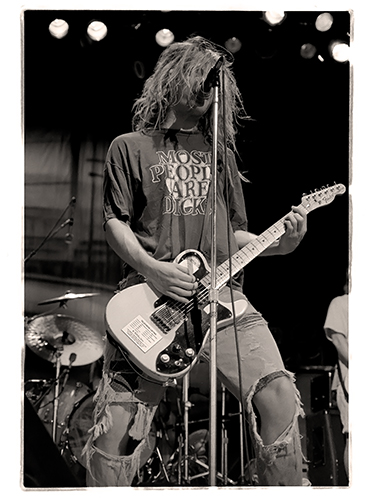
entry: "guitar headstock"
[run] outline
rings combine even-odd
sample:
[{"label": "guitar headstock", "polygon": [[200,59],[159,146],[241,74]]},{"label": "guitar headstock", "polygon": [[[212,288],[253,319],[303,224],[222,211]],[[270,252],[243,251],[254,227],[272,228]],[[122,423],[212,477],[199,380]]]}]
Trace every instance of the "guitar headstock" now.
[{"label": "guitar headstock", "polygon": [[319,190],[317,190],[309,194],[302,197],[302,205],[308,213],[309,212],[321,206],[327,205],[332,202],[337,195],[341,195],[346,192],[346,187],[342,184],[335,184],[332,186],[328,186]]}]

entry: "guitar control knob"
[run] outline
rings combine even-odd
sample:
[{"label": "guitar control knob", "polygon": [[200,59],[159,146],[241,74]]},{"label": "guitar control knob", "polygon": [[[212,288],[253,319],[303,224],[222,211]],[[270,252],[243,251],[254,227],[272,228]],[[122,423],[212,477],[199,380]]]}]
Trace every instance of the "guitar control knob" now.
[{"label": "guitar control knob", "polygon": [[166,364],[167,363],[170,361],[170,358],[168,354],[162,354],[160,358],[161,362]]},{"label": "guitar control knob", "polygon": [[189,357],[193,357],[195,352],[194,351],[192,348],[187,348],[185,351],[186,356]]}]

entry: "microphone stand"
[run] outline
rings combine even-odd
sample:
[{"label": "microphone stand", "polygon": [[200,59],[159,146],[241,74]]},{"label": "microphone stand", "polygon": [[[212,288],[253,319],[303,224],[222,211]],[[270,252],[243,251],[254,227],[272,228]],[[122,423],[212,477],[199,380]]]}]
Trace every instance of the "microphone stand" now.
[{"label": "microphone stand", "polygon": [[219,66],[218,61],[215,67],[215,73],[212,85],[214,91],[213,106],[213,130],[212,165],[211,169],[212,173],[211,190],[212,196],[211,243],[212,241],[211,254],[211,285],[209,293],[210,305],[210,395],[209,420],[209,485],[216,486],[217,468],[217,456],[216,452],[217,446],[217,344],[217,317],[218,291],[216,287],[217,254],[216,250],[217,234],[217,170],[218,132],[219,83],[221,63]]},{"label": "microphone stand", "polygon": [[61,225],[57,227],[57,225],[63,217],[65,213],[66,213],[70,206],[74,205],[76,201],[76,197],[72,197],[72,198],[68,205],[65,209],[53,227],[37,248],[31,251],[29,255],[24,259],[24,264],[26,264],[30,258],[34,256],[44,245],[48,241],[54,237],[57,233],[67,225],[72,226],[74,221],[75,220],[71,217],[64,221]]}]

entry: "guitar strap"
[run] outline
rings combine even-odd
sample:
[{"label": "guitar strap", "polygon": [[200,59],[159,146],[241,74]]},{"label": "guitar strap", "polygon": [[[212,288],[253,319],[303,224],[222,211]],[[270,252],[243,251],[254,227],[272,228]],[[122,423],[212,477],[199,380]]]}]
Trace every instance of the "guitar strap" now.
[{"label": "guitar strap", "polygon": [[[207,195],[207,201],[204,219],[202,227],[200,238],[197,249],[204,254],[205,252],[203,251],[204,247],[204,238],[211,234],[211,224],[212,202],[212,181],[210,183]],[[222,161],[218,158],[218,173],[220,173],[223,169],[222,165]],[[226,193],[224,189],[224,197],[226,202]]]},{"label": "guitar strap", "polygon": [[211,187],[212,183],[210,183],[209,188],[207,195],[207,201],[205,213],[203,222],[199,241],[197,250],[201,251],[204,255],[204,239],[208,234],[211,235],[211,223],[212,201],[212,191]]},{"label": "guitar strap", "polygon": [[339,361],[337,363],[338,374],[340,382],[342,387],[346,402],[348,402],[349,397],[348,392],[345,387],[343,378]]}]

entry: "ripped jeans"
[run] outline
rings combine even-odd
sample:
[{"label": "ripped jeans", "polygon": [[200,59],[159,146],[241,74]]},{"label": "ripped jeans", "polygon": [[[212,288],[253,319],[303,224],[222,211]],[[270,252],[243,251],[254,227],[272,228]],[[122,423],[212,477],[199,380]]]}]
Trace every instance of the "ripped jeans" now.
[{"label": "ripped jeans", "polygon": [[[249,428],[255,452],[256,474],[260,486],[302,486],[302,456],[298,423],[298,417],[303,415],[299,394],[294,382],[294,376],[285,369],[277,346],[262,316],[249,303],[246,312],[237,324],[237,328],[241,367],[241,385],[239,381],[238,359],[233,325],[217,331],[217,358],[218,378],[237,399],[242,398],[249,422]],[[130,486],[140,469],[142,455],[149,447],[148,437],[154,416],[165,390],[161,384],[148,381],[135,374],[115,347],[107,340],[104,358],[103,375],[95,396],[94,425],[89,431],[89,438],[83,450],[86,459],[87,479],[87,486]],[[262,423],[258,421],[253,403],[281,379],[286,379],[290,402],[288,410],[291,416],[287,424],[280,430],[271,443],[264,444],[260,430]],[[269,412],[272,416],[273,408],[277,410],[283,404],[284,394],[278,390],[271,392],[270,404],[265,397],[265,406],[270,405]],[[201,355],[204,360],[209,360],[209,344],[201,350]],[[220,293],[220,298],[229,298],[229,288]],[[127,445],[127,453],[123,451]]]}]

